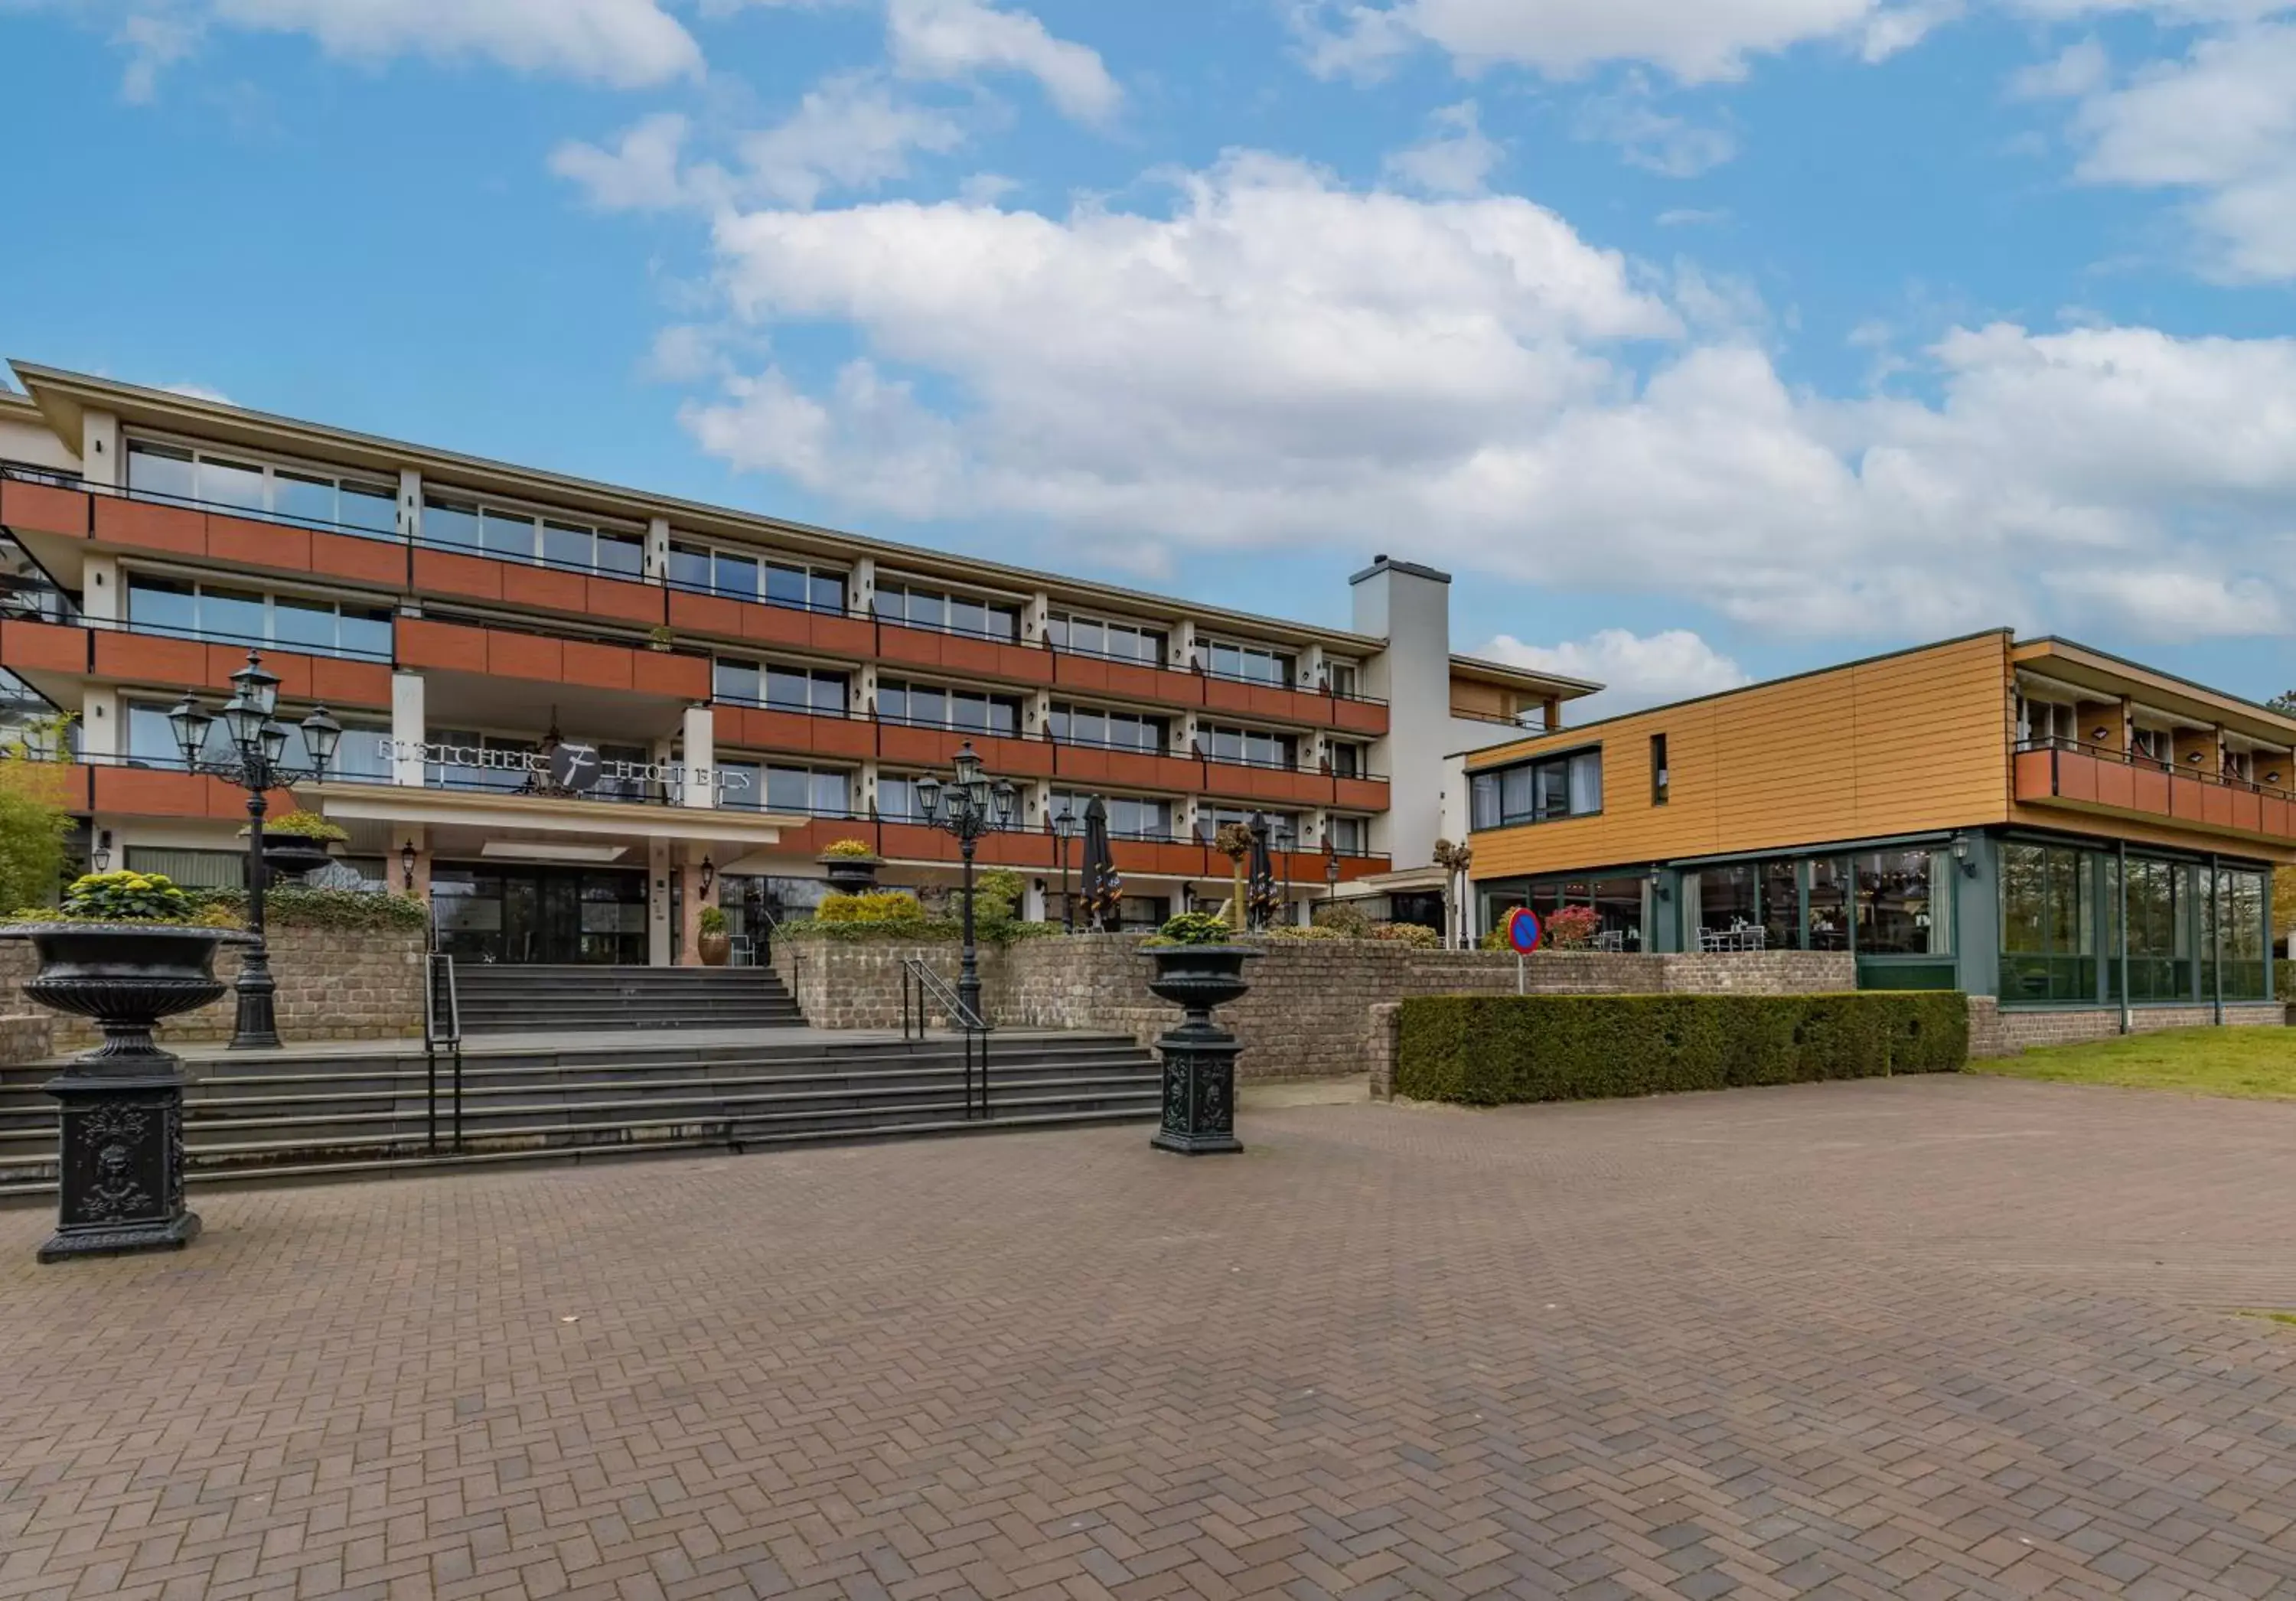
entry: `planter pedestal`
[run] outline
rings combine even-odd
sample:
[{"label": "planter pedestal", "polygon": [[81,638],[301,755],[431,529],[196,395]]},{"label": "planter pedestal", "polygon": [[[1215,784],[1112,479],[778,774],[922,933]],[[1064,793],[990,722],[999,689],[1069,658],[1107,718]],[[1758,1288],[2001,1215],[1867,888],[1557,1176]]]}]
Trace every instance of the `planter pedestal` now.
[{"label": "planter pedestal", "polygon": [[1183,946],[1150,948],[1146,953],[1157,965],[1149,986],[1152,993],[1185,1007],[1185,1021],[1156,1041],[1163,1067],[1162,1121],[1151,1142],[1154,1148],[1187,1155],[1241,1153],[1244,1148],[1234,1133],[1234,1065],[1242,1048],[1234,1035],[1212,1022],[1211,1010],[1248,992],[1242,964],[1259,953],[1236,947]]},{"label": "planter pedestal", "polygon": [[8,931],[35,942],[40,971],[21,987],[27,998],[50,1009],[92,1018],[103,1031],[104,1044],[78,1056],[42,1088],[60,1102],[59,1227],[37,1252],[41,1261],[184,1247],[199,1233],[200,1219],[184,1205],[183,1071],[179,1059],[153,1044],[156,1022],[219,999],[226,988],[212,973],[217,948],[232,936],[216,929],[47,924]]},{"label": "planter pedestal", "polygon": [[133,1072],[85,1071],[78,1063],[42,1087],[60,1102],[59,1227],[37,1252],[42,1263],[81,1256],[181,1249],[198,1235],[201,1220],[183,1203],[183,1074],[176,1058],[155,1049],[152,1063]]}]

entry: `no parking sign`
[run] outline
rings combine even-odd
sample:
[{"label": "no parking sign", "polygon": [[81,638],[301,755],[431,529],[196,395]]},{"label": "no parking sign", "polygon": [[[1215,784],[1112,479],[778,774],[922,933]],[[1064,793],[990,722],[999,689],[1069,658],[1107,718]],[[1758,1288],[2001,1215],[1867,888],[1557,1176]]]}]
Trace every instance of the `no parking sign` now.
[{"label": "no parking sign", "polygon": [[1519,907],[1511,913],[1506,926],[1507,937],[1513,948],[1519,955],[1527,956],[1538,948],[1543,939],[1543,925],[1535,912],[1528,907]]}]

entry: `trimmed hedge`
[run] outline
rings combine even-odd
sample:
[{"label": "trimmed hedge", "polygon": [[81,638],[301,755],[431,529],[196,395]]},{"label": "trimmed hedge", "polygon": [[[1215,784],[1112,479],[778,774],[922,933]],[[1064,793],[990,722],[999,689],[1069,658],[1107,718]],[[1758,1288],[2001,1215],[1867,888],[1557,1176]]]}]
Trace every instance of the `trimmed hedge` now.
[{"label": "trimmed hedge", "polygon": [[1423,997],[1402,1001],[1395,1091],[1407,1097],[1482,1105],[1620,1096],[1959,1070],[1968,1058],[1966,998],[1957,992],[1866,992],[1782,997],[1734,995]]}]

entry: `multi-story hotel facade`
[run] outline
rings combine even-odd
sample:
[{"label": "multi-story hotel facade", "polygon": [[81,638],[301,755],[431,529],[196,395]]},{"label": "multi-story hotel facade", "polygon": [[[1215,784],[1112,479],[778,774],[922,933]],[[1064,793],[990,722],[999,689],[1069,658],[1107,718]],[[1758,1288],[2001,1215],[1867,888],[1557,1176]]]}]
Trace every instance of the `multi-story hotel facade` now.
[{"label": "multi-story hotel facade", "polygon": [[1401,899],[1420,884],[1443,817],[1445,754],[1511,727],[1561,727],[1562,704],[1598,686],[1453,654],[1445,575],[1382,556],[1355,577],[1349,630],[1229,611],[504,464],[19,362],[21,397],[0,390],[0,521],[19,572],[0,620],[0,659],[18,702],[69,727],[71,802],[108,860],[204,883],[242,881],[244,795],[184,768],[166,712],[188,690],[216,701],[252,646],[280,679],[283,723],[324,703],[346,728],[331,774],[292,797],[352,831],[340,874],[430,900],[440,948],[480,961],[653,964],[691,960],[701,907],[724,904],[738,933],[814,900],[825,845],[857,837],[887,859],[887,882],[921,886],[954,878],[957,845],[921,817],[915,784],[967,743],[1021,794],[1012,825],[980,842],[979,861],[1021,871],[1038,915],[1061,915],[1066,858],[1054,824],[1104,800],[1132,924],[1225,896],[1230,865],[1210,843],[1223,823],[1265,818],[1295,916],[1332,892]]},{"label": "multi-story hotel facade", "polygon": [[1664,952],[1797,948],[1851,952],[1865,987],[1958,989],[2014,1010],[2189,1009],[2194,1022],[2272,997],[2271,874],[2296,861],[2296,718],[2067,641],[1994,631],[1469,751],[1461,761],[1457,823],[1471,838],[1480,926],[1492,929],[1513,907],[1593,907],[1608,948]]}]

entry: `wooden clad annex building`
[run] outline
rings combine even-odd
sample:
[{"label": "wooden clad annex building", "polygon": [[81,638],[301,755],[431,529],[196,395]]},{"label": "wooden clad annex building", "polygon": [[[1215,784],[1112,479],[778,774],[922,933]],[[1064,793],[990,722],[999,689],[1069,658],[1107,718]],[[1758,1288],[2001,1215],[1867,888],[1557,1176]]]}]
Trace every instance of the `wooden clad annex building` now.
[{"label": "wooden clad annex building", "polygon": [[2020,640],[2000,629],[1480,750],[1465,757],[1465,794],[1481,926],[1494,928],[1512,907],[1593,906],[1607,947],[1658,952],[1808,948],[1852,952],[1867,988],[1957,988],[2014,1008],[2219,1007],[2271,998],[2270,874],[2296,859],[2296,718],[2060,639]]}]

